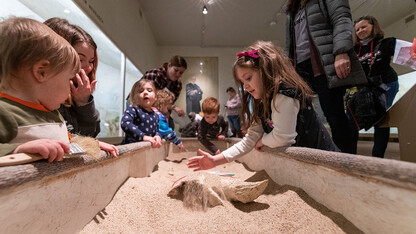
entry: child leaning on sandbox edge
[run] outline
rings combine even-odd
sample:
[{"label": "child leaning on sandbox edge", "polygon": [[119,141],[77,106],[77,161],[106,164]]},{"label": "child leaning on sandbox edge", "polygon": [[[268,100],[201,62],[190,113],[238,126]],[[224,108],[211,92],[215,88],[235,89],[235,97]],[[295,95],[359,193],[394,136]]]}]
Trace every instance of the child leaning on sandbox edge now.
[{"label": "child leaning on sandbox edge", "polygon": [[306,82],[299,76],[281,49],[275,46],[271,42],[257,41],[245,51],[238,53],[233,68],[234,79],[239,86],[242,107],[243,125],[247,124],[248,128],[247,134],[241,141],[219,154],[213,156],[206,152],[199,150],[202,156],[196,156],[188,159],[188,167],[196,170],[205,170],[234,160],[248,153],[254,148],[261,152],[264,145],[272,148],[294,146],[313,148],[332,151],[339,151],[315,112],[312,103],[313,92]]},{"label": "child leaning on sandbox edge", "polygon": [[67,99],[70,91],[70,81],[80,69],[79,56],[69,43],[45,25],[35,20],[24,18],[14,17],[0,23],[0,52],[1,56],[0,79],[0,130],[0,141],[1,145],[0,156],[15,153],[34,153],[39,154],[50,162],[63,160],[64,153],[69,153],[69,142],[67,129],[62,117],[57,110],[61,104]]}]

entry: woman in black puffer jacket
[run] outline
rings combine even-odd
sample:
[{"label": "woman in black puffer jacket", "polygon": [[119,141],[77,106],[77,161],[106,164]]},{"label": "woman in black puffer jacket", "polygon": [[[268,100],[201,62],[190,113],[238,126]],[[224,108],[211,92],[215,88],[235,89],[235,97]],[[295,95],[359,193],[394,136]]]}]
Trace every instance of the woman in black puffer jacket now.
[{"label": "woman in black puffer jacket", "polygon": [[286,50],[294,65],[298,73],[310,84],[314,91],[318,94],[321,107],[330,126],[333,140],[342,152],[352,153],[356,153],[356,144],[353,138],[353,130],[347,118],[344,107],[343,97],[345,93],[345,78],[354,79],[360,76],[365,80],[364,74],[353,49],[352,28],[351,12],[349,7],[348,0],[289,0],[287,6],[286,45]]}]

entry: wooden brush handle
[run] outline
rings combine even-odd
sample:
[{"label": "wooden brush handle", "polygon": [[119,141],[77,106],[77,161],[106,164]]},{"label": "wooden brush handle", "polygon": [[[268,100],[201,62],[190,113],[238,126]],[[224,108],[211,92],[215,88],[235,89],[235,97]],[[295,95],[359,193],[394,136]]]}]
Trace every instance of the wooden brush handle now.
[{"label": "wooden brush handle", "polygon": [[38,154],[18,153],[16,154],[8,155],[0,157],[0,166],[7,166],[18,165],[35,161],[43,159],[42,156],[38,155]]}]

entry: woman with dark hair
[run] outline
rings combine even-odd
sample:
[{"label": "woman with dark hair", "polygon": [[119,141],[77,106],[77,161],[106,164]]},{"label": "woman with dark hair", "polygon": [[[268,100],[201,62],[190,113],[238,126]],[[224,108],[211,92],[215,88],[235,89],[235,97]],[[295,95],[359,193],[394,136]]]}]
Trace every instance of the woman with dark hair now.
[{"label": "woman with dark hair", "polygon": [[[155,85],[156,89],[164,89],[166,88],[175,95],[175,103],[182,89],[182,84],[180,80],[179,80],[187,68],[187,64],[185,59],[182,57],[177,55],[170,58],[169,62],[165,63],[159,68],[153,69],[145,72],[142,78],[143,79],[153,80]],[[184,110],[174,105],[173,108],[178,114],[180,116],[184,115]],[[169,127],[174,128],[174,123],[171,117],[169,117]]]},{"label": "woman with dark hair", "polygon": [[356,80],[360,75],[363,81],[364,79],[361,66],[353,49],[352,28],[351,14],[348,0],[288,0],[287,7],[286,40],[286,50],[299,75],[306,81],[318,95],[319,101],[332,133],[332,139],[342,152],[351,153],[355,153],[354,148],[353,130],[346,115],[344,107],[344,95],[346,90],[346,86],[334,87],[329,87],[329,81],[335,81],[339,83],[344,83],[340,80],[347,78]]},{"label": "woman with dark hair", "polygon": [[[365,73],[367,77],[371,77],[379,82],[386,84],[389,88],[386,94],[386,103],[388,109],[391,106],[399,88],[398,80],[398,76],[394,69],[390,65],[391,59],[395,51],[396,38],[392,37],[384,38],[384,33],[376,19],[371,16],[363,16],[354,22],[355,34],[355,44],[354,48],[358,56]],[[390,128],[381,128],[376,125],[374,128],[374,145],[372,151],[372,156],[383,158],[389,139]]]},{"label": "woman with dark hair", "polygon": [[69,132],[87,136],[96,137],[100,131],[100,118],[98,110],[95,107],[94,99],[92,95],[97,81],[95,77],[98,63],[97,50],[97,46],[92,37],[79,26],[71,24],[65,19],[55,17],[47,20],[44,23],[59,35],[69,42],[77,52],[80,58],[81,65],[81,69],[80,73],[76,74],[75,78],[71,80],[71,93],[66,104],[62,105],[59,110],[66,122]]}]

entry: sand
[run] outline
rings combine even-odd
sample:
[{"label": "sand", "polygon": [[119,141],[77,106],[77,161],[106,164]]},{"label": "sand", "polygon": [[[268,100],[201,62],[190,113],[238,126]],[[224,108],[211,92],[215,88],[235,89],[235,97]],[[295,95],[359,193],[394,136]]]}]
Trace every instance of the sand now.
[{"label": "sand", "polygon": [[[285,185],[281,186],[270,180],[268,186],[262,195],[253,202],[245,204],[238,202],[227,202],[222,206],[211,207],[203,211],[186,208],[181,200],[170,198],[167,194],[176,180],[193,172],[186,167],[186,159],[180,162],[166,160],[160,162],[155,170],[148,178],[129,178],[120,188],[109,205],[103,210],[88,224],[84,228],[80,233],[225,233],[319,233],[363,233],[341,215],[328,209],[311,198],[301,189]],[[212,169],[216,171],[235,173],[235,179],[247,181],[259,181],[269,178],[265,172],[253,172],[246,170],[242,164],[234,162]]]}]

